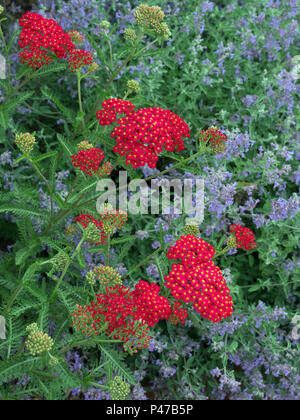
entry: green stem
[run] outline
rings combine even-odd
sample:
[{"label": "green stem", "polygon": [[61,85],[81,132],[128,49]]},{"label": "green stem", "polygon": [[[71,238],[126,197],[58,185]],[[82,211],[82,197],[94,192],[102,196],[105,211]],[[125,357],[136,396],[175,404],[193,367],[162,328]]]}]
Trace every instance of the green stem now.
[{"label": "green stem", "polygon": [[82,114],[83,112],[82,102],[81,93],[81,79],[80,70],[77,70],[76,75],[77,73],[77,85],[78,95],[79,109]]},{"label": "green stem", "polygon": [[[164,251],[164,249],[165,248],[161,247],[159,248],[149,255],[138,264],[129,271],[128,272],[124,274],[123,278],[125,278],[130,275],[143,265],[148,261],[151,259],[160,252]],[[176,242],[176,238],[175,240],[168,244],[170,246]]]},{"label": "green stem", "polygon": [[227,253],[231,248],[228,246],[226,246],[223,250],[219,251],[216,252],[213,258],[216,258],[221,256]]},{"label": "green stem", "polygon": [[110,260],[110,254],[111,238],[109,233],[107,241],[107,258],[106,265],[109,266]]},{"label": "green stem", "polygon": [[2,314],[3,317],[5,317],[5,316],[11,307],[17,297],[21,291],[23,287],[23,284],[20,284],[11,297],[11,298],[9,302],[4,310]]},{"label": "green stem", "polygon": [[145,50],[147,49],[152,45],[156,43],[159,39],[160,38],[156,38],[155,40],[148,44],[135,54],[135,58],[137,56]]},{"label": "green stem", "polygon": [[34,168],[42,180],[44,182],[45,182],[46,187],[48,190],[50,198],[51,207],[50,224],[53,217],[53,204],[52,191],[50,186],[47,180],[40,170],[37,164],[32,160],[29,157],[27,158],[32,167]]},{"label": "green stem", "polygon": [[77,254],[81,247],[81,246],[85,239],[83,235],[80,241],[72,255],[69,262],[66,265],[56,285],[52,294],[49,299],[49,303],[54,300],[57,295],[57,292],[69,267],[74,258]]},{"label": "green stem", "polygon": [[69,192],[64,201],[66,203],[68,200],[73,190],[76,185],[77,181],[78,183],[79,175],[76,175],[76,176],[72,184]]},{"label": "green stem", "polygon": [[113,62],[112,47],[110,39],[106,32],[105,33],[105,37],[107,40],[109,48],[110,58],[110,64],[111,70],[113,73]]},{"label": "green stem", "polygon": [[155,175],[145,178],[144,177],[144,181],[147,181],[153,179],[162,175],[170,171],[179,167],[183,164],[187,163],[188,161],[192,160],[204,152],[205,151],[201,150],[199,151],[193,155],[181,161],[169,168]]},{"label": "green stem", "polygon": [[[109,88],[111,84],[115,79],[121,72],[123,69],[130,61],[134,56],[137,47],[143,35],[143,32],[141,32],[137,39],[136,43],[135,44],[132,48],[128,56],[117,70],[112,75],[106,84],[104,88],[104,92],[105,91]],[[104,99],[100,99],[93,108],[87,115],[85,120],[86,124],[94,115],[100,106],[103,100]]]},{"label": "green stem", "polygon": [[[77,83],[78,97],[79,109],[81,114],[83,115],[84,113],[82,104],[81,87],[81,76],[80,69],[76,71],[77,77]],[[82,124],[83,130],[85,127],[85,122],[83,117],[82,119]]]}]

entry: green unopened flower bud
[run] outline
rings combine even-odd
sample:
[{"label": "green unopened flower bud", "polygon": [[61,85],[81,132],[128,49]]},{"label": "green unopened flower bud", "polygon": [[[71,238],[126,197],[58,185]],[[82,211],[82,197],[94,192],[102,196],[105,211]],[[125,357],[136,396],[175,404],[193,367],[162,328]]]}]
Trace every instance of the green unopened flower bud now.
[{"label": "green unopened flower bud", "polygon": [[86,274],[85,278],[87,282],[90,286],[94,286],[96,283],[96,277],[95,273],[91,270]]},{"label": "green unopened flower bud", "polygon": [[104,21],[101,21],[99,25],[101,28],[106,30],[109,29],[110,25],[110,22],[106,20],[102,20]]},{"label": "green unopened flower bud", "polygon": [[94,274],[97,278],[101,286],[102,285],[109,286],[109,287],[118,285],[122,285],[121,275],[115,271],[112,267],[101,265],[96,267],[95,267],[93,272]]},{"label": "green unopened flower bud", "polygon": [[227,240],[227,246],[232,249],[236,249],[237,248],[237,244],[236,239],[234,236],[230,236]]},{"label": "green unopened flower bud", "polygon": [[134,80],[129,80],[127,83],[127,87],[131,94],[132,93],[137,94],[140,90],[140,85],[138,81]]},{"label": "green unopened flower bud", "polygon": [[59,253],[54,256],[51,260],[51,262],[57,271],[61,272],[65,269],[69,262],[69,258],[67,254],[61,251]]},{"label": "green unopened flower bud", "polygon": [[3,6],[0,5],[0,16],[2,14],[4,10]]},{"label": "green unopened flower bud", "polygon": [[126,41],[134,41],[137,37],[136,33],[133,29],[129,28],[126,28],[124,31],[124,37]]},{"label": "green unopened flower bud", "polygon": [[100,241],[100,237],[101,235],[100,231],[94,223],[89,223],[87,227],[84,232],[84,235],[85,239],[91,243],[97,243]]},{"label": "green unopened flower bud", "polygon": [[58,358],[55,358],[57,357],[51,355],[50,353],[49,355],[50,359],[49,364],[51,367],[54,366],[56,366],[59,362]]},{"label": "green unopened flower bud", "polygon": [[35,356],[40,354],[44,352],[50,352],[54,344],[53,340],[48,334],[43,332],[39,329],[38,328],[36,323],[33,324],[29,325],[26,329],[29,333],[29,334],[25,342],[25,346],[26,348],[32,356]]},{"label": "green unopened flower bud", "polygon": [[94,146],[87,141],[82,141],[77,145],[78,149],[78,150],[82,150],[86,151],[94,147]]},{"label": "green unopened flower bud", "polygon": [[186,224],[184,227],[184,234],[187,235],[192,235],[196,237],[200,235],[200,232],[198,224],[194,222],[193,222]]},{"label": "green unopened flower bud", "polygon": [[30,333],[36,331],[40,330],[39,329],[37,323],[34,323],[30,324],[30,325],[26,327],[26,331]]},{"label": "green unopened flower bud", "polygon": [[111,400],[124,400],[130,392],[130,388],[129,384],[123,381],[121,377],[117,376],[116,376],[110,384],[109,387],[110,392]]},{"label": "green unopened flower bud", "polygon": [[170,38],[171,36],[171,31],[170,31],[168,26],[165,22],[161,22],[161,23],[155,26],[154,31],[156,34],[166,40]]},{"label": "green unopened flower bud", "polygon": [[21,134],[17,134],[15,138],[15,142],[19,149],[23,154],[30,154],[33,149],[34,145],[36,142],[34,135],[33,135],[29,133],[19,133]]}]

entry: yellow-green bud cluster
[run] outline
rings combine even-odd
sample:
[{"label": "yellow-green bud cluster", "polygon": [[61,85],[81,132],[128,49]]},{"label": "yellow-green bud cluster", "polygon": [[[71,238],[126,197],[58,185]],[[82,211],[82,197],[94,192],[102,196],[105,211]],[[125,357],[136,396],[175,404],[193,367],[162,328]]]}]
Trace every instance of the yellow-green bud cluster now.
[{"label": "yellow-green bud cluster", "polygon": [[200,235],[200,232],[198,224],[194,222],[193,222],[186,224],[184,227],[184,235],[192,235],[196,237]]},{"label": "yellow-green bud cluster", "polygon": [[15,138],[15,142],[20,151],[24,154],[30,154],[36,142],[35,138],[32,134],[28,133],[19,133],[21,134],[17,134]]},{"label": "yellow-green bud cluster", "polygon": [[101,265],[94,268],[94,274],[97,278],[101,286],[102,285],[109,286],[109,287],[117,285],[122,285],[121,275],[115,271],[112,267]]},{"label": "yellow-green bud cluster", "polygon": [[90,270],[86,275],[85,278],[87,282],[90,286],[94,286],[96,283],[96,273],[95,275],[94,271]]},{"label": "yellow-green bud cluster", "polygon": [[157,25],[154,29],[155,32],[157,36],[159,36],[166,40],[170,38],[171,36],[171,32],[167,24],[168,23],[162,22],[161,23]]},{"label": "yellow-green bud cluster", "polygon": [[237,247],[237,245],[236,238],[232,236],[230,236],[227,240],[227,246],[232,249],[236,249]]},{"label": "yellow-green bud cluster", "polygon": [[36,323],[32,323],[34,324],[29,325],[26,329],[29,334],[25,342],[25,346],[26,348],[32,356],[35,356],[40,354],[44,352],[50,352],[54,344],[53,340],[48,334],[41,331],[38,327]]},{"label": "yellow-green bud cluster", "polygon": [[96,62],[92,62],[88,67],[88,71],[91,73],[97,71],[99,67],[99,66]]},{"label": "yellow-green bud cluster", "polygon": [[54,256],[51,260],[51,261],[53,265],[57,271],[62,272],[68,264],[70,260],[67,254],[61,251],[59,253]]},{"label": "yellow-green bud cluster", "polygon": [[2,14],[4,10],[3,6],[0,5],[0,16]]},{"label": "yellow-green bud cluster", "polygon": [[98,243],[100,239],[100,232],[96,225],[93,223],[89,223],[87,227],[84,232],[84,235],[85,239],[92,243]]},{"label": "yellow-green bud cluster", "polygon": [[130,392],[130,387],[128,383],[124,382],[122,378],[120,376],[116,376],[111,382],[109,386],[109,388],[111,400],[124,400]]},{"label": "yellow-green bud cluster", "polygon": [[135,39],[136,41],[137,36],[135,30],[134,30],[130,28],[126,28],[124,31],[124,37],[126,41],[132,41],[132,43]]},{"label": "yellow-green bud cluster", "polygon": [[86,151],[94,147],[94,146],[87,141],[81,141],[81,142],[77,144],[78,150],[82,150]]},{"label": "yellow-green bud cluster", "polygon": [[134,80],[129,80],[127,83],[127,88],[130,93],[137,94],[140,90],[140,85],[138,81]]},{"label": "yellow-green bud cluster", "polygon": [[59,361],[58,358],[55,357],[49,354],[50,358],[49,364],[52,368],[52,366],[56,366],[57,365]]},{"label": "yellow-green bud cluster", "polygon": [[102,20],[104,21],[101,21],[99,25],[101,28],[106,30],[109,29],[110,25],[110,22],[106,20]]}]

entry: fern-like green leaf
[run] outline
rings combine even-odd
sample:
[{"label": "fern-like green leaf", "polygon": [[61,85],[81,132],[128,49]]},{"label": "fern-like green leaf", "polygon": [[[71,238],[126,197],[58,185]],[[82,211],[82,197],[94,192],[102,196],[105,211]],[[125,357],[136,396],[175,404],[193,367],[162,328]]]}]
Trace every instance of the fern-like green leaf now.
[{"label": "fern-like green leaf", "polygon": [[0,109],[1,111],[12,112],[14,108],[15,108],[20,105],[25,101],[31,97],[33,95],[34,91],[26,91],[28,92],[20,93],[13,99],[2,105],[0,105]]},{"label": "fern-like green leaf", "polygon": [[99,344],[99,348],[107,360],[109,360],[112,364],[112,366],[115,372],[124,377],[127,381],[133,385],[136,385],[136,382],[133,376],[128,370],[126,366],[120,358],[120,356],[115,350],[106,348],[104,345]]},{"label": "fern-like green leaf", "polygon": [[42,94],[48,99],[55,103],[59,110],[62,112],[69,122],[74,122],[75,118],[74,114],[65,106],[62,103],[55,93],[47,87],[46,86],[42,86],[41,89]]},{"label": "fern-like green leaf", "polygon": [[37,216],[45,218],[44,217],[44,213],[38,210],[32,209],[24,208],[24,205],[7,203],[0,206],[0,213],[6,213],[10,212],[16,215],[19,215],[23,217],[32,217]]}]

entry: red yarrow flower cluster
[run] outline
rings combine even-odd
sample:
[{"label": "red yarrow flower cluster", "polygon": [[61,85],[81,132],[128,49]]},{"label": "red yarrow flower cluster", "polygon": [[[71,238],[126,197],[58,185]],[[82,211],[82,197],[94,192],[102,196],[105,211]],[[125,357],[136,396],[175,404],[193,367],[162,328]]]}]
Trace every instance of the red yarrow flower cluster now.
[{"label": "red yarrow flower cluster", "polygon": [[178,116],[169,110],[165,110],[159,107],[155,108],[146,108],[133,112],[118,120],[118,126],[114,128],[111,137],[115,137],[117,144],[114,148],[114,152],[122,156],[126,156],[126,165],[130,164],[135,168],[147,165],[151,168],[155,168],[158,159],[158,155],[162,152],[163,148],[167,151],[174,151],[178,152],[184,150],[184,146],[183,137],[190,137],[190,130],[187,124]]},{"label": "red yarrow flower cluster", "polygon": [[227,138],[227,136],[216,128],[214,127],[209,128],[209,129],[201,131],[199,135],[200,141],[204,143],[205,145],[210,147],[213,153],[221,153],[225,150]]},{"label": "red yarrow flower cluster", "polygon": [[135,308],[132,297],[130,295],[130,289],[120,285],[106,289],[106,294],[100,294],[96,295],[97,301],[85,306],[77,305],[75,311],[72,315],[74,319],[73,326],[77,331],[79,330],[86,335],[98,335],[105,332],[110,338],[123,341],[124,345],[124,349],[132,354],[143,348],[148,347],[151,338],[149,335],[149,326],[142,320],[137,320],[134,318]]},{"label": "red yarrow flower cluster", "polygon": [[155,284],[150,284],[141,280],[133,291],[121,285],[106,288],[106,293],[96,295],[97,301],[85,306],[77,305],[75,312],[72,315],[74,319],[73,326],[78,330],[87,335],[98,335],[105,331],[107,335],[114,339],[119,339],[123,341],[125,349],[134,352],[142,348],[148,347],[150,341],[149,330],[149,326],[153,326],[161,319],[166,319],[170,316],[171,308],[167,299],[159,295],[160,287]]},{"label": "red yarrow flower cluster", "polygon": [[100,245],[100,243],[104,244],[106,241],[107,237],[103,229],[103,223],[94,218],[92,215],[88,214],[82,214],[75,219],[74,223],[80,223],[85,229],[88,227],[89,223],[93,223],[97,228],[99,231],[99,236],[100,242],[92,243],[90,244],[95,245]]},{"label": "red yarrow flower cluster", "polygon": [[78,167],[82,172],[86,173],[91,176],[94,174],[99,173],[99,169],[102,176],[103,169],[100,165],[103,160],[105,156],[102,150],[97,148],[92,148],[87,150],[80,150],[77,155],[71,156],[72,162],[74,167]]},{"label": "red yarrow flower cluster", "polygon": [[172,265],[171,272],[165,276],[166,287],[170,288],[171,292],[174,297],[187,303],[193,301],[193,308],[205,318],[211,320],[215,323],[232,315],[232,309],[233,305],[229,290],[223,277],[221,269],[214,264],[212,260],[215,251],[211,245],[202,240],[191,235],[181,236],[179,241],[169,250],[167,257],[171,259],[179,259],[181,263]]},{"label": "red yarrow flower cluster", "polygon": [[111,162],[107,161],[100,167],[97,173],[98,176],[101,177],[110,175],[113,169],[113,166]]},{"label": "red yarrow flower cluster", "polygon": [[208,243],[203,240],[192,235],[184,235],[171,247],[169,249],[167,255],[168,259],[180,260],[182,264],[192,267],[197,264],[202,264],[200,263],[206,262],[212,259],[215,253],[214,248]]},{"label": "red yarrow flower cluster", "polygon": [[128,115],[134,112],[135,105],[134,105],[129,101],[113,98],[109,98],[111,99],[106,100],[101,104],[103,109],[97,110],[96,116],[98,120],[100,125],[104,126],[105,125],[110,125],[116,121],[117,114],[124,114]]},{"label": "red yarrow flower cluster", "polygon": [[239,225],[231,225],[229,229],[230,229],[230,232],[234,234],[236,239],[237,247],[237,248],[241,248],[249,251],[257,248],[257,244],[255,241],[255,237],[253,232],[249,229],[245,227],[243,227]]},{"label": "red yarrow flower cluster", "polygon": [[160,290],[160,286],[154,283],[149,283],[145,281],[141,281],[135,286],[135,290],[131,294],[137,307],[137,311],[135,316],[139,319],[143,319],[150,327],[154,325],[161,319],[168,319],[171,313],[171,307],[168,300],[164,297],[159,295]]},{"label": "red yarrow flower cluster", "polygon": [[93,63],[93,56],[90,52],[80,49],[74,49],[70,51],[70,56],[69,54],[68,61],[69,65],[68,68],[73,72],[79,69],[83,66],[85,65],[89,65]]},{"label": "red yarrow flower cluster", "polygon": [[61,59],[65,58],[67,55],[75,46],[72,42],[70,36],[64,32],[62,28],[52,19],[46,19],[36,13],[28,12],[19,18],[19,24],[22,29],[19,40],[19,47],[24,49],[19,55],[21,62],[33,68],[38,68],[50,63],[53,59],[53,55]]},{"label": "red yarrow flower cluster", "polygon": [[182,304],[180,301],[176,301],[176,299],[173,305],[172,304],[171,311],[172,311],[169,318],[169,322],[174,325],[176,325],[180,322],[183,326],[188,316],[187,310],[183,308],[182,309]]}]

